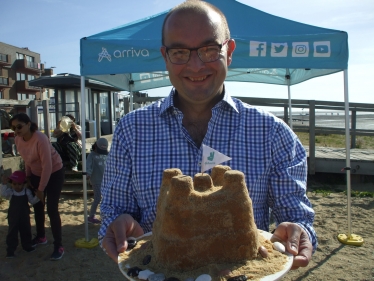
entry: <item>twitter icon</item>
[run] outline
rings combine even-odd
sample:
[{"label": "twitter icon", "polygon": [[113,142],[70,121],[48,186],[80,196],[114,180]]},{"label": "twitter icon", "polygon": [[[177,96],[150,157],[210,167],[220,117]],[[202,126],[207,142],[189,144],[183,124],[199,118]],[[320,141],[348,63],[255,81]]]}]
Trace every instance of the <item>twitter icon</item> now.
[{"label": "twitter icon", "polygon": [[288,47],[287,43],[271,43],[271,51],[270,53],[271,57],[287,57]]}]

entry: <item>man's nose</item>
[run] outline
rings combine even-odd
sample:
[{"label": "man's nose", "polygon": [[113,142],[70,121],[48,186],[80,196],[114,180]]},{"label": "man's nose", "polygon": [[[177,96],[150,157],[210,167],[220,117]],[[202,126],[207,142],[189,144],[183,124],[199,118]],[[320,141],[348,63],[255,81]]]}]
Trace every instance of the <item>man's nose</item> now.
[{"label": "man's nose", "polygon": [[188,64],[189,67],[196,68],[201,68],[205,66],[205,64],[200,58],[198,54],[197,50],[192,50],[190,54],[190,58],[187,64]]}]

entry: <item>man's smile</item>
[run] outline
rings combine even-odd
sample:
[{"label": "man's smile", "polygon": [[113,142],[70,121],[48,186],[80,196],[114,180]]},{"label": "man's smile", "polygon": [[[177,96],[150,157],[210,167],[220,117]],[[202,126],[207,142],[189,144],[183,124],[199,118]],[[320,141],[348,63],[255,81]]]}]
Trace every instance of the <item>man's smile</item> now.
[{"label": "man's smile", "polygon": [[194,82],[197,81],[203,81],[208,77],[206,76],[202,76],[198,77],[187,77],[188,79]]}]

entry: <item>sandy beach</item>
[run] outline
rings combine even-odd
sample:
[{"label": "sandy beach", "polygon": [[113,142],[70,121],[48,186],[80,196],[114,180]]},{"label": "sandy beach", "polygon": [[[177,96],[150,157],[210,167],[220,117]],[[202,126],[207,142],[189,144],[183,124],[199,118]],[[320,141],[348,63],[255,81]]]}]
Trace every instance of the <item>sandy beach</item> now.
[{"label": "sandy beach", "polygon": [[[327,196],[309,191],[308,195],[316,212],[315,228],[318,234],[319,246],[308,267],[289,272],[282,280],[374,280],[374,198],[364,198],[352,197],[352,232],[364,237],[364,245],[360,247],[348,246],[340,243],[336,238],[339,233],[347,233],[348,229],[347,210],[347,197],[342,193],[332,193]],[[63,241],[65,253],[62,259],[58,261],[50,261],[49,258],[53,250],[52,237],[47,217],[46,222],[48,243],[37,247],[37,251],[30,253],[25,253],[19,245],[14,259],[5,259],[5,241],[7,230],[7,216],[8,200],[3,201],[0,205],[0,235],[1,239],[0,266],[0,280],[26,280],[30,281],[65,280],[71,281],[86,280],[126,280],[119,270],[117,265],[104,254],[100,247],[89,249],[75,248],[74,243],[77,239],[85,238],[84,213],[83,197],[63,195],[60,201],[60,209],[63,227]],[[97,237],[98,225],[88,225],[89,238]],[[31,215],[32,230],[35,234],[35,224]],[[92,198],[88,198],[88,207],[92,202]]]}]

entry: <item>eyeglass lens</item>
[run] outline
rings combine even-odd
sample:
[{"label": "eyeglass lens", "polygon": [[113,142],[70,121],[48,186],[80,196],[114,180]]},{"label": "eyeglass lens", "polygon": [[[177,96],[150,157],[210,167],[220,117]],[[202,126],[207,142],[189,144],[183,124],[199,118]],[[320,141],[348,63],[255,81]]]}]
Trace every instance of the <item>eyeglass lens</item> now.
[{"label": "eyeglass lens", "polygon": [[13,131],[20,130],[22,129],[24,125],[20,124],[19,124],[15,126],[12,126],[11,128]]},{"label": "eyeglass lens", "polygon": [[212,62],[218,60],[220,55],[221,49],[221,45],[213,45],[211,46],[206,46],[195,49],[174,48],[168,49],[168,55],[171,62],[177,64],[184,64],[188,62],[190,58],[191,52],[191,51],[196,50],[199,57],[201,61],[205,63],[210,62]]}]

